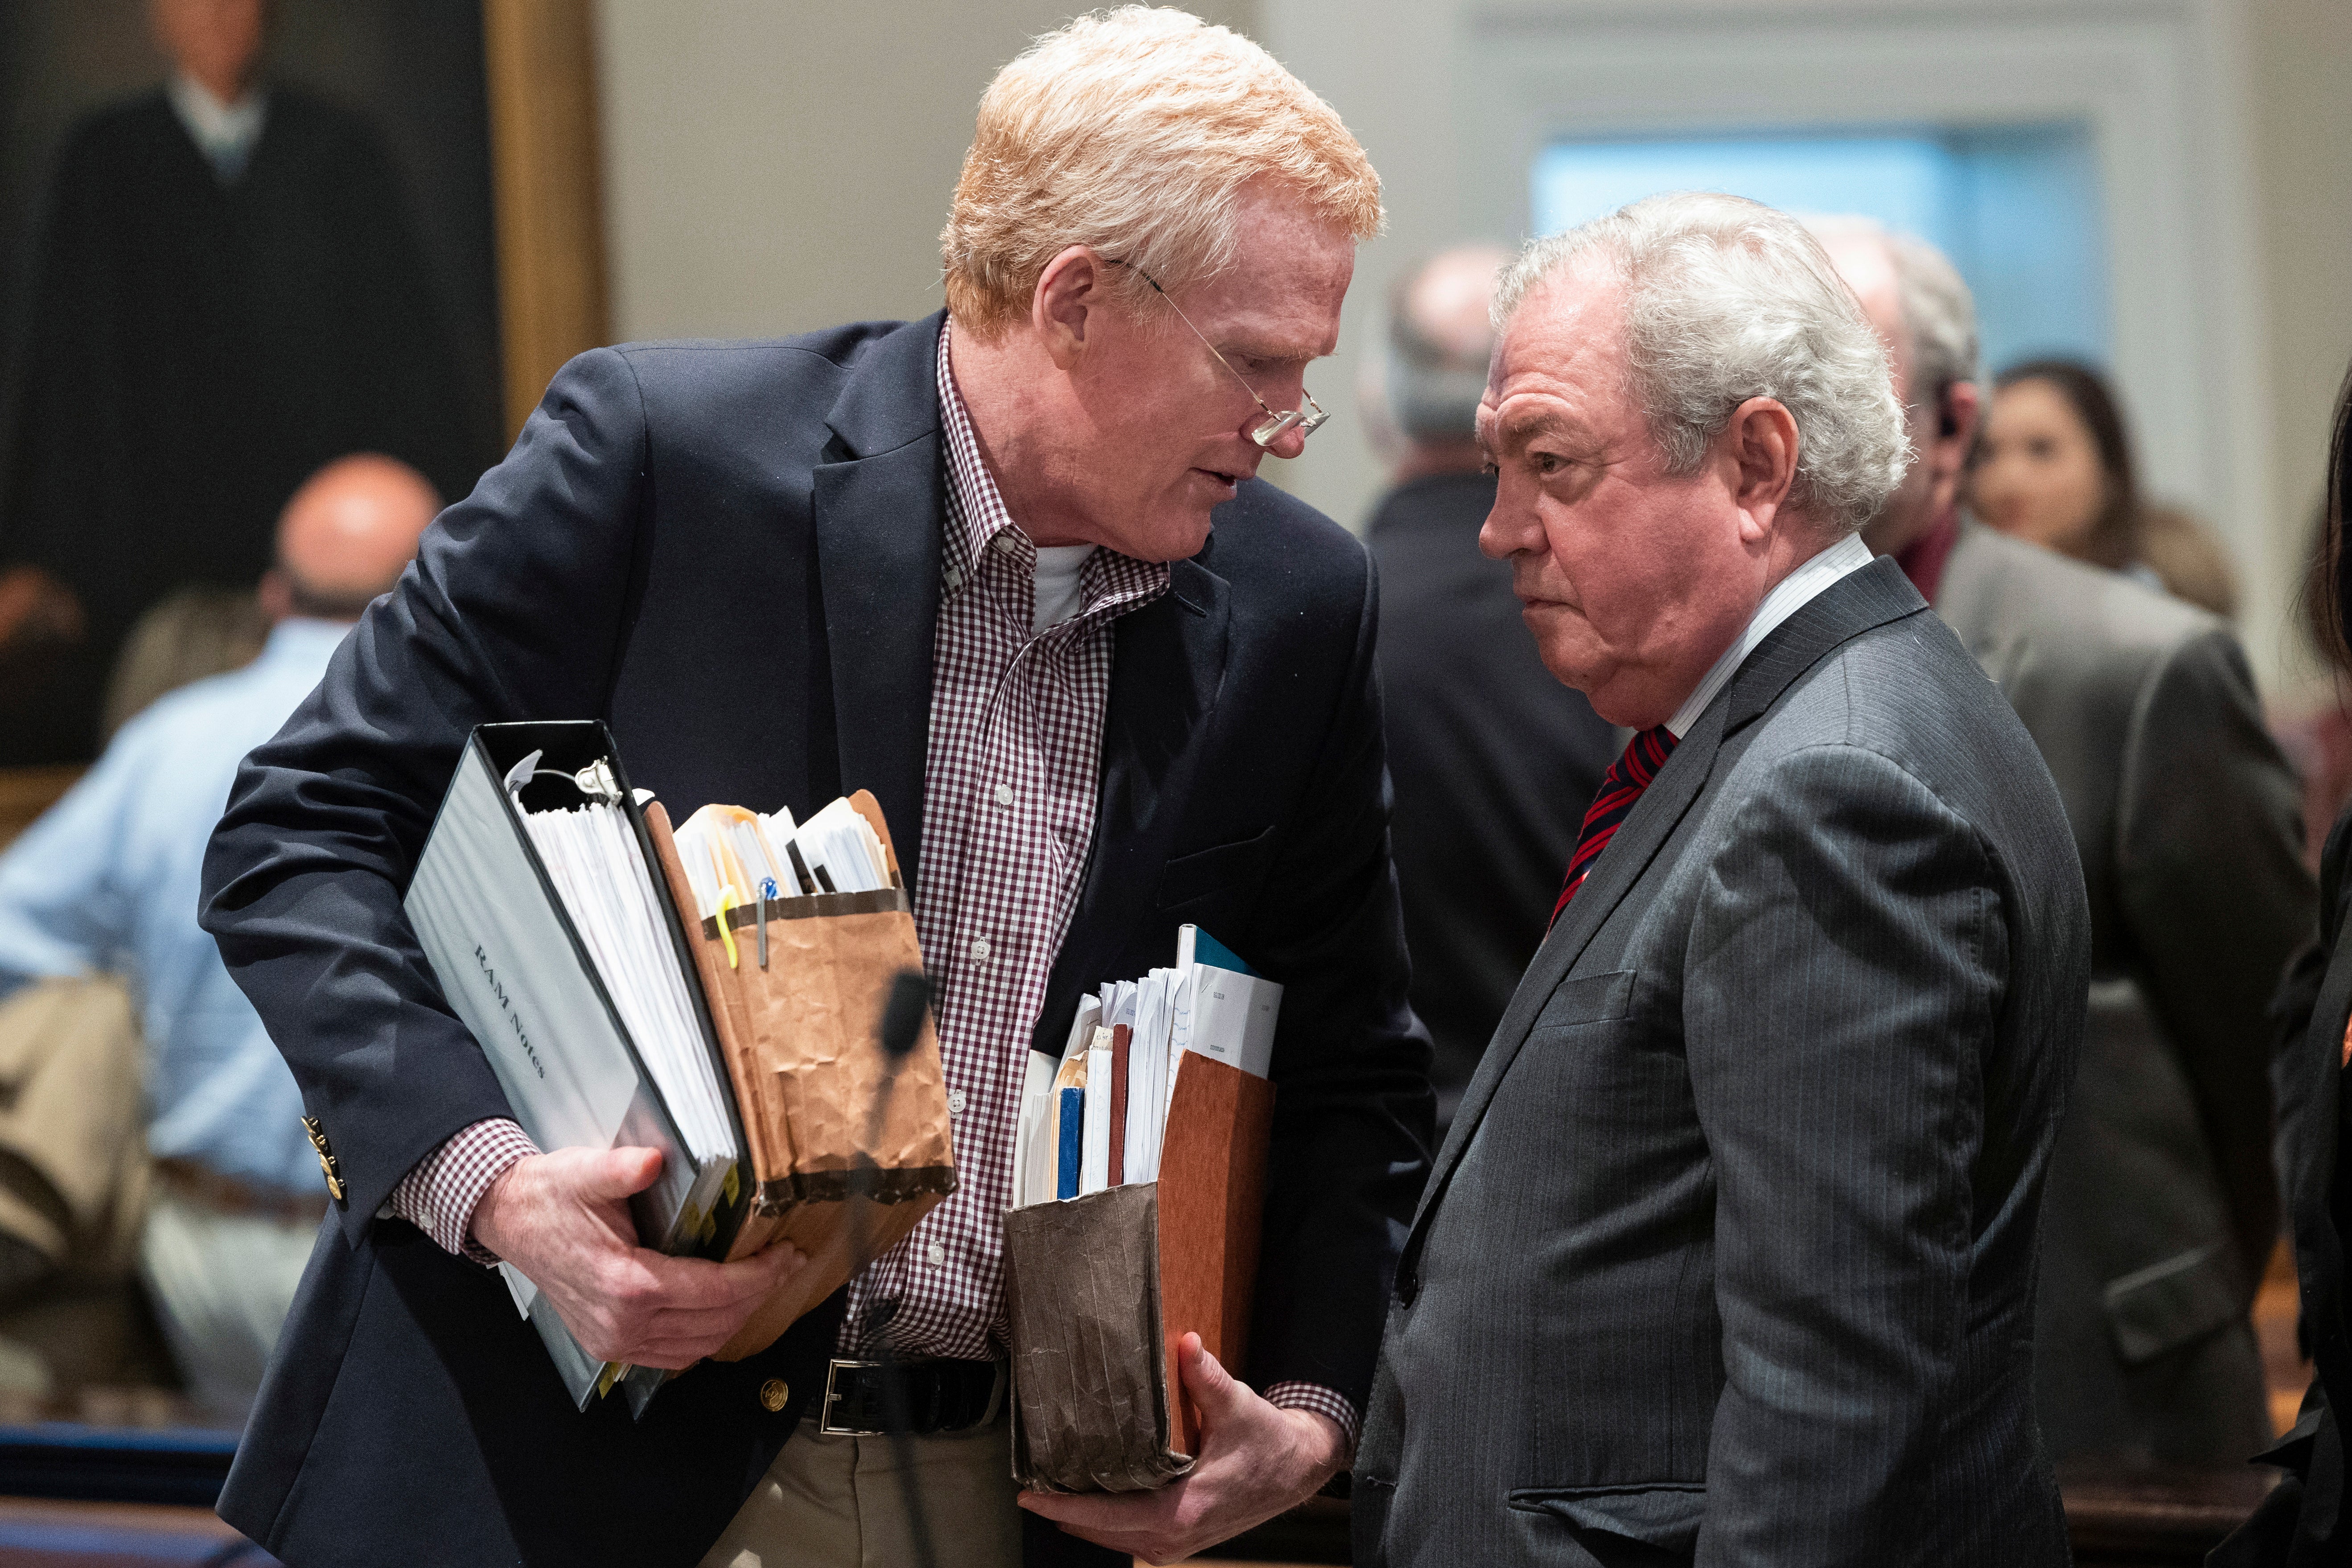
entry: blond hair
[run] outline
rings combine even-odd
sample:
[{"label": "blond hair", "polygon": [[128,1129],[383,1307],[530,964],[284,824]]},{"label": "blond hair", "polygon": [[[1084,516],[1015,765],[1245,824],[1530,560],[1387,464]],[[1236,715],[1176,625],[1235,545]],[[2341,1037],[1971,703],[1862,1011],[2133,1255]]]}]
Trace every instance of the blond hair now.
[{"label": "blond hair", "polygon": [[989,337],[1027,316],[1035,285],[1051,258],[1076,243],[1131,265],[1112,270],[1112,287],[1134,304],[1150,289],[1141,272],[1172,290],[1213,278],[1234,258],[1235,195],[1245,184],[1263,178],[1290,188],[1317,213],[1360,240],[1379,232],[1382,219],[1378,175],[1335,111],[1253,41],[1181,11],[1131,5],[1088,14],[1040,38],[1000,72],[981,100],[975,137],[964,162],[941,242],[947,302],[959,329]]}]

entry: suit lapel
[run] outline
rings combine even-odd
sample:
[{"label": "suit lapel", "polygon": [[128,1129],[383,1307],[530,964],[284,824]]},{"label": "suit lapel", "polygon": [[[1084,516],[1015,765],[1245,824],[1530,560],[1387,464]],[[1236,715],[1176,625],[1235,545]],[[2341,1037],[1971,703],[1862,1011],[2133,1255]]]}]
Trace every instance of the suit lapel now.
[{"label": "suit lapel", "polygon": [[1883,557],[1847,574],[1797,610],[1759,645],[1676,748],[1625,820],[1531,962],[1474,1077],[1437,1158],[1407,1243],[1407,1267],[1445,1185],[1545,1003],[1589,945],[1602,923],[1633,889],[1706,785],[1723,742],[1765,713],[1795,681],[1837,646],[1870,629],[1927,607],[1892,558]]},{"label": "suit lapel", "polygon": [[1759,645],[1728,683],[1724,733],[1727,738],[1763,714],[1796,680],[1838,646],[1864,632],[1926,609],[1927,605],[1892,557],[1881,556],[1838,580],[1798,609]]},{"label": "suit lapel", "polygon": [[932,638],[939,605],[946,489],[935,364],[940,317],[935,316],[884,337],[852,367],[827,420],[844,457],[814,469],[812,499],[842,789],[870,788],[884,809],[906,881],[912,887],[919,867],[923,773],[932,677]]},{"label": "suit lapel", "polygon": [[[1170,589],[1157,600],[1116,623],[1111,689],[1106,709],[1096,827],[1078,908],[1055,963],[1033,1039],[1035,1048],[1059,1054],[1076,996],[1098,984],[1139,937],[1138,927],[1157,914],[1156,889],[1195,775],[1227,658],[1230,611],[1228,584],[1205,565],[1205,557],[1171,563]],[[1170,926],[1165,963],[1174,962],[1174,927]]]},{"label": "suit lapel", "polygon": [[1723,702],[1711,704],[1670,757],[1592,866],[1587,879],[1540,946],[1517,989],[1458,1110],[1438,1157],[1423,1206],[1425,1213],[1458,1160],[1532,1026],[1536,1016],[1605,921],[1633,889],[1697,797],[1709,775],[1723,736]]}]

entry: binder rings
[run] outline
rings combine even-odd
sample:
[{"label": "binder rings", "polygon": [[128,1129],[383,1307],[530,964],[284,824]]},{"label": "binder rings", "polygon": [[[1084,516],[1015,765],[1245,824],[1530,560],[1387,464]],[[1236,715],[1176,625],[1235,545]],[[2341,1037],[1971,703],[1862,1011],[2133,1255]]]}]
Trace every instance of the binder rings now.
[{"label": "binder rings", "polygon": [[[482,1047],[520,1124],[541,1148],[642,1146],[661,1151],[663,1173],[630,1206],[643,1245],[674,1255],[728,1259],[789,1239],[812,1260],[719,1354],[729,1360],[758,1352],[849,1277],[848,1197],[873,1197],[864,1230],[874,1252],[894,1245],[954,1184],[943,1076],[931,1025],[896,1077],[874,1147],[860,1145],[886,1068],[874,1033],[892,975],[921,965],[910,910],[892,858],[890,887],[878,892],[761,900],[754,914],[775,942],[767,964],[745,974],[740,949],[728,969],[712,921],[698,921],[664,808],[632,790],[608,731],[595,721],[480,725],[461,756],[405,899],[405,910],[446,999]],[[591,1361],[542,1295],[509,1266],[501,1268],[580,1408],[617,1384],[639,1415],[667,1374]],[[593,805],[609,863],[624,870],[602,890],[613,908],[568,902],[524,817]],[[887,848],[888,832],[869,795],[853,799]]]}]

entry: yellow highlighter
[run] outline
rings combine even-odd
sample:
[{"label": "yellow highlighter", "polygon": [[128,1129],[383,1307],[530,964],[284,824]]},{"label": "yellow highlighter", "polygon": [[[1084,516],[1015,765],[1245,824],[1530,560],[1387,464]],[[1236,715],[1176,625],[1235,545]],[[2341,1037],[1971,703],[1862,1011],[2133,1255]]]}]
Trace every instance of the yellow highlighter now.
[{"label": "yellow highlighter", "polygon": [[727,918],[730,910],[748,902],[738,892],[721,857],[715,837],[711,846],[712,860],[719,885],[714,920],[727,954],[730,970],[740,967],[738,948]]}]

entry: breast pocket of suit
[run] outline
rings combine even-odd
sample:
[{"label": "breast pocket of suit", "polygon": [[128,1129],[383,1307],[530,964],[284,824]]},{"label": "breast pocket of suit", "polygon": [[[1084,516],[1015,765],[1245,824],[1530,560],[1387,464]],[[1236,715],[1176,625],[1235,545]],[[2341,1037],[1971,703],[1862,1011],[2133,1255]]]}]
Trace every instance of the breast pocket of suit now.
[{"label": "breast pocket of suit", "polygon": [[1173,910],[1202,902],[1219,894],[1249,890],[1264,875],[1274,844],[1276,827],[1271,826],[1255,836],[1174,857],[1165,863],[1155,896],[1161,910]]},{"label": "breast pocket of suit", "polygon": [[1626,970],[1567,978],[1556,987],[1530,1027],[1530,1044],[1541,1033],[1622,1020],[1630,1015],[1638,972]]},{"label": "breast pocket of suit", "polygon": [[1485,1122],[1492,1136],[1515,1148],[1580,1151],[1574,1160],[1547,1160],[1539,1171],[1515,1166],[1508,1178],[1524,1191],[1549,1193],[1576,1211],[1595,1197],[1587,1187],[1601,1168],[1660,1158],[1675,1166],[1691,1157],[1688,1075],[1674,1008],[1645,1001],[1640,972],[1628,970],[1570,977],[1548,996],[1498,1086]]},{"label": "breast pocket of suit", "polygon": [[1516,1194],[1534,1198],[1536,1211],[1549,1211],[1557,1201],[1572,1208],[1589,1198],[1583,1188],[1593,1176],[1599,1153],[1612,1161],[1626,1157],[1619,1134],[1628,1106],[1650,1106],[1687,1081],[1678,1053],[1658,1037],[1662,1020],[1640,1011],[1641,975],[1629,969],[1569,977],[1553,989],[1530,1023],[1525,1039],[1510,1058],[1482,1123],[1481,1138],[1501,1147],[1549,1152],[1571,1146],[1586,1152],[1576,1160],[1515,1161],[1494,1173]]}]

